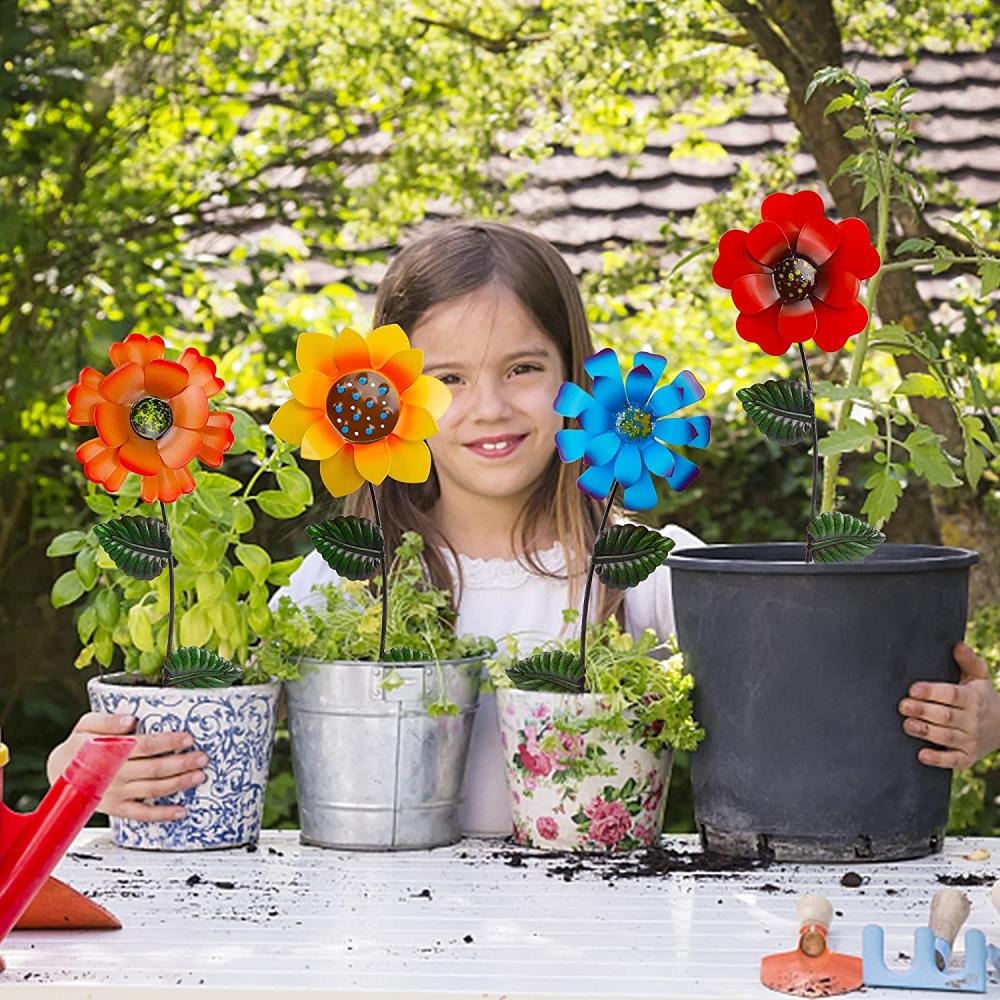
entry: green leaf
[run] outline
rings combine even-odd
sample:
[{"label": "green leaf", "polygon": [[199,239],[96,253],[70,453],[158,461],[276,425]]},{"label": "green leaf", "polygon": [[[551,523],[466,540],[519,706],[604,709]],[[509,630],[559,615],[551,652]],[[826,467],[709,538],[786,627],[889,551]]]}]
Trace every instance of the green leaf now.
[{"label": "green leaf", "polygon": [[256,455],[257,459],[263,459],[267,451],[267,439],[263,430],[249,413],[234,407],[227,407],[227,411],[233,415],[234,419],[232,430],[234,437],[234,443],[230,450],[230,454],[239,454],[249,451]]},{"label": "green leaf", "polygon": [[261,510],[270,516],[279,519],[288,519],[299,516],[305,509],[305,505],[292,499],[280,490],[265,490],[256,495],[255,498]]},{"label": "green leaf", "polygon": [[909,451],[911,464],[915,472],[931,484],[946,488],[958,487],[962,483],[954,473],[950,460],[943,448],[944,438],[924,425],[915,429],[901,444]]},{"label": "green leaf", "polygon": [[96,558],[97,552],[94,548],[85,548],[78,553],[74,562],[74,566],[86,590],[92,589],[97,582],[98,570]]},{"label": "green leaf", "polygon": [[894,390],[894,394],[904,394],[910,396],[920,396],[930,398],[940,398],[946,396],[946,391],[937,378],[927,373],[909,373]]},{"label": "green leaf", "polygon": [[851,386],[837,384],[823,380],[818,380],[813,382],[814,397],[840,401],[848,399],[863,401],[869,401],[872,397],[872,392],[869,387],[860,385]]},{"label": "green leaf", "polygon": [[988,466],[988,462],[984,450],[991,455],[995,453],[994,444],[986,433],[982,421],[974,415],[964,415],[961,420],[964,449],[964,465],[967,480],[973,489],[977,488],[982,475]]},{"label": "green leaf", "polygon": [[584,688],[584,670],[578,658],[572,654],[564,651],[547,651],[515,662],[507,671],[508,676],[516,688],[530,691],[582,692]]},{"label": "green leaf", "polygon": [[824,456],[853,450],[871,445],[877,437],[877,427],[873,421],[867,419],[864,423],[851,419],[847,423],[843,429],[832,431],[820,442],[819,453]]},{"label": "green leaf", "polygon": [[77,630],[80,641],[84,643],[88,642],[97,627],[97,616],[95,607],[91,604],[82,611],[77,620]]},{"label": "green leaf", "polygon": [[933,239],[919,238],[909,238],[902,241],[895,249],[895,256],[900,256],[909,253],[920,253],[932,251],[936,244]]},{"label": "green leaf", "polygon": [[813,398],[807,389],[795,379],[771,380],[738,390],[736,394],[748,416],[768,439],[784,443],[800,441],[811,437],[815,415]]},{"label": "green leaf", "polygon": [[193,647],[183,647],[174,651],[164,663],[162,677],[164,686],[184,688],[220,688],[232,686],[238,683],[242,673],[241,669],[230,661],[209,650]]},{"label": "green leaf", "polygon": [[895,512],[903,491],[902,483],[888,466],[882,465],[865,482],[865,488],[869,491],[862,511],[876,527],[881,527]]},{"label": "green leaf", "polygon": [[992,259],[983,259],[978,266],[978,270],[981,281],[981,287],[980,291],[981,295],[988,295],[994,291],[1000,284],[1000,260]]},{"label": "green leaf", "polygon": [[431,660],[431,656],[427,652],[413,647],[405,646],[396,646],[385,652],[382,662],[389,663],[397,663],[427,661]]},{"label": "green leaf", "polygon": [[86,545],[87,535],[84,531],[73,530],[62,533],[54,538],[49,544],[46,550],[46,555],[53,558],[76,554]]},{"label": "green leaf", "polygon": [[674,545],[673,541],[658,532],[639,525],[622,524],[615,525],[601,533],[596,540],[594,550],[594,564],[596,575],[608,587],[616,589],[627,589],[633,587],[646,578],[665,561]]},{"label": "green leaf", "polygon": [[854,96],[851,94],[841,94],[830,101],[824,111],[824,116],[828,116],[839,111],[852,107],[854,103]]},{"label": "green leaf", "polygon": [[152,652],[155,648],[152,626],[146,607],[140,604],[135,604],[128,611],[128,629],[131,640],[137,649],[143,652]]},{"label": "green leaf", "polygon": [[345,515],[307,526],[305,530],[315,548],[331,568],[346,579],[357,580],[371,578],[379,567],[382,557],[383,538],[379,529],[371,520],[353,515]]},{"label": "green leaf", "polygon": [[302,563],[303,557],[300,556],[272,563],[267,579],[268,583],[278,586],[284,586],[288,585],[291,575]]},{"label": "green leaf", "polygon": [[212,625],[206,610],[199,605],[195,605],[184,612],[181,616],[179,622],[179,634],[181,643],[185,646],[201,646],[210,639],[212,632]]},{"label": "green leaf", "polygon": [[95,526],[93,530],[103,548],[119,569],[135,579],[150,580],[160,575],[168,563],[169,534],[166,527],[161,520],[149,517],[125,516],[119,519]]},{"label": "green leaf", "polygon": [[72,603],[84,593],[85,589],[75,569],[64,572],[55,582],[52,588],[50,596],[51,603],[54,608],[59,608]]},{"label": "green leaf", "polygon": [[867,129],[862,125],[856,125],[849,128],[843,133],[844,137],[853,140],[864,139],[867,135]]},{"label": "green leaf", "polygon": [[236,546],[235,554],[240,563],[246,567],[257,582],[261,584],[265,582],[271,567],[271,559],[267,552],[260,546],[242,543]]},{"label": "green leaf", "polygon": [[806,528],[811,542],[814,559],[818,563],[860,561],[868,556],[885,541],[885,536],[865,521],[839,512],[824,512],[811,519]]},{"label": "green leaf", "polygon": [[281,491],[292,501],[306,507],[313,503],[313,491],[310,479],[301,469],[291,467],[277,470],[276,477]]},{"label": "green leaf", "polygon": [[110,589],[100,589],[95,599],[95,607],[99,624],[105,628],[110,629],[114,627],[118,620],[120,612],[120,600],[114,591]]}]

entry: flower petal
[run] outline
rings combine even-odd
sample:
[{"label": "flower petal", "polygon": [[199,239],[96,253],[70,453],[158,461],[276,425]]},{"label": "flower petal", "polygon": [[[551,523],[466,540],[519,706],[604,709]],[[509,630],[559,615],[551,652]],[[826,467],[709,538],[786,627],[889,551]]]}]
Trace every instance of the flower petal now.
[{"label": "flower petal", "polygon": [[212,359],[201,354],[197,349],[188,347],[177,361],[189,371],[189,384],[201,387],[209,399],[224,389],[225,383],[217,376],[215,363]]},{"label": "flower petal", "polygon": [[610,462],[604,465],[593,465],[588,467],[577,480],[578,487],[594,499],[606,499],[614,481],[613,466]]},{"label": "flower petal", "polygon": [[576,418],[587,408],[593,406],[595,401],[591,395],[574,383],[570,382],[564,382],[558,391],[553,406],[555,412],[567,418]]},{"label": "flower petal", "polygon": [[145,367],[145,391],[150,395],[167,400],[178,394],[189,384],[190,376],[188,369],[179,363],[160,359],[154,359]]},{"label": "flower petal", "polygon": [[654,434],[656,439],[668,445],[699,447],[706,447],[710,441],[711,419],[707,416],[698,416],[694,417],[670,417],[659,420],[655,423]]},{"label": "flower petal", "polygon": [[681,455],[674,453],[674,466],[670,473],[665,478],[671,488],[678,492],[683,491],[696,479],[700,471],[698,466]]},{"label": "flower petal", "polygon": [[565,429],[558,431],[555,435],[555,441],[561,462],[568,463],[577,461],[583,458],[587,444],[592,436],[585,430]]},{"label": "flower petal", "polygon": [[[234,435],[231,429],[234,421],[233,414],[223,411],[211,411],[204,426],[200,432],[204,448],[211,448],[213,453],[220,456],[218,461],[208,462],[215,466],[221,463],[221,455],[230,449],[234,443]],[[201,450],[198,457],[202,458]]]},{"label": "flower petal", "polygon": [[135,363],[144,368],[151,360],[163,358],[165,351],[165,342],[160,336],[156,335],[149,337],[134,333],[127,336],[125,340],[119,343],[112,344],[109,348],[108,353],[113,364],[117,367],[130,363]]},{"label": "flower petal", "polygon": [[198,385],[190,385],[168,401],[173,415],[174,423],[181,427],[194,430],[200,430],[204,427],[209,415],[209,404],[204,388]]},{"label": "flower petal", "polygon": [[305,407],[294,399],[286,402],[279,408],[270,422],[270,429],[279,439],[296,446],[300,445],[306,431],[314,423],[326,417],[324,411]]},{"label": "flower petal", "polygon": [[840,242],[840,235],[837,225],[825,217],[810,218],[803,226],[799,233],[796,245],[796,253],[806,257],[815,265],[819,267],[826,263],[839,246]]},{"label": "flower petal", "polygon": [[790,340],[781,333],[778,326],[778,318],[781,305],[777,303],[764,312],[754,315],[741,313],[736,319],[736,330],[740,337],[746,341],[758,345],[767,353],[774,356],[779,356],[787,351],[791,344]]},{"label": "flower petal", "polygon": [[636,482],[625,489],[623,496],[623,507],[634,510],[643,510],[650,509],[656,506],[658,499],[654,483],[648,471],[642,468],[642,474]]},{"label": "flower petal", "polygon": [[402,395],[410,386],[414,384],[422,372],[423,360],[423,352],[415,348],[398,352],[378,369],[385,377],[391,381],[398,394]]},{"label": "flower petal", "polygon": [[612,414],[601,405],[593,405],[583,410],[579,417],[581,428],[593,436],[597,435],[611,428],[614,422]]},{"label": "flower petal", "polygon": [[374,329],[365,337],[370,357],[370,363],[373,368],[378,369],[391,357],[397,353],[411,349],[411,344],[406,334],[398,324],[389,324]]},{"label": "flower petal", "polygon": [[175,425],[156,443],[162,463],[170,469],[179,469],[187,465],[197,454],[201,446],[201,437],[197,431],[191,430]]},{"label": "flower petal", "polygon": [[855,218],[848,218],[837,223],[840,239],[840,244],[835,254],[829,260],[825,266],[849,271],[860,279],[866,279],[874,275],[879,269],[881,262],[878,252],[872,244],[868,228],[862,220]]},{"label": "flower petal", "polygon": [[814,303],[817,320],[817,327],[813,340],[820,349],[831,353],[842,349],[849,338],[864,330],[868,323],[868,313],[864,305],[856,301],[845,309],[833,309],[817,299]]},{"label": "flower petal", "polygon": [[121,447],[118,454],[119,460],[128,470],[142,476],[156,476],[162,467],[162,463],[156,442],[141,438],[133,434]]},{"label": "flower petal", "polygon": [[742,313],[753,315],[763,311],[778,301],[779,297],[772,274],[755,274],[745,276],[739,279],[733,284],[732,291],[733,302],[737,309]]},{"label": "flower petal", "polygon": [[781,228],[790,246],[795,246],[800,230],[810,219],[824,215],[825,210],[822,198],[814,191],[806,190],[792,194],[777,192],[770,195],[763,202],[761,208],[761,218],[775,223]]},{"label": "flower petal", "polygon": [[779,330],[782,336],[794,342],[802,342],[813,337],[817,327],[816,314],[811,300],[807,298],[798,302],[784,303],[780,306],[778,321]]},{"label": "flower petal", "polygon": [[409,440],[424,440],[438,432],[438,428],[430,413],[421,407],[413,405],[403,405],[394,432],[396,436]]},{"label": "flower petal", "polygon": [[625,487],[629,487],[639,480],[644,470],[641,454],[639,447],[632,442],[623,442],[614,463],[614,478]]},{"label": "flower petal", "polygon": [[128,470],[119,463],[112,472],[104,481],[103,485],[106,490],[113,493],[120,489],[128,475]]},{"label": "flower petal", "polygon": [[95,409],[95,424],[100,437],[109,447],[116,448],[121,446],[128,438],[132,431],[128,408],[114,403],[101,403]]},{"label": "flower petal", "polygon": [[653,379],[655,385],[661,377],[666,367],[667,361],[665,357],[651,352],[643,351],[639,351],[634,354],[633,359],[633,367],[644,366],[648,369]]},{"label": "flower petal", "polygon": [[656,476],[665,477],[671,473],[674,465],[674,453],[655,440],[655,438],[651,437],[644,440],[640,446],[644,463],[647,469]]},{"label": "flower petal", "polygon": [[345,439],[325,416],[312,424],[305,432],[301,441],[301,458],[306,459],[323,461],[331,457],[345,445]]},{"label": "flower petal", "polygon": [[101,395],[108,401],[128,406],[139,400],[144,394],[144,384],[143,369],[135,363],[129,363],[124,366],[115,369],[101,381],[99,388]]},{"label": "flower petal", "polygon": [[364,481],[356,468],[353,454],[355,450],[352,445],[347,445],[320,464],[320,473],[324,484],[329,493],[335,497],[343,497],[355,491]]},{"label": "flower petal", "polygon": [[620,375],[612,377],[598,376],[593,379],[592,392],[596,401],[602,406],[613,413],[625,407],[627,403],[627,398],[624,385]]},{"label": "flower petal", "polygon": [[719,255],[713,267],[712,276],[716,284],[723,288],[729,289],[737,279],[749,274],[766,273],[767,269],[751,256],[747,249],[747,232],[740,230],[730,230],[723,235],[719,244]]},{"label": "flower petal", "polygon": [[296,344],[296,361],[300,372],[313,371],[321,372],[336,380],[341,373],[336,361],[334,348],[336,339],[327,333],[306,332],[299,335]]},{"label": "flower petal", "polygon": [[602,377],[621,380],[621,368],[616,354],[611,348],[605,348],[584,360],[584,369],[592,379]]},{"label": "flower petal", "polygon": [[296,400],[307,408],[325,410],[329,394],[335,380],[325,373],[314,370],[299,372],[288,380],[288,386]]},{"label": "flower petal", "polygon": [[77,383],[70,387],[67,393],[67,401],[69,405],[67,412],[67,421],[76,425],[92,425],[94,421],[94,409],[105,400],[98,389],[104,378],[103,374],[95,369],[87,367],[82,370]]},{"label": "flower petal", "polygon": [[355,467],[363,478],[374,485],[379,485],[385,478],[389,471],[390,465],[390,451],[386,439],[366,444],[355,443],[353,447]]},{"label": "flower petal", "polygon": [[390,456],[389,477],[400,482],[413,483],[427,482],[431,470],[431,457],[429,449],[424,441],[410,441],[400,438],[393,434],[387,440]]},{"label": "flower petal", "polygon": [[649,408],[655,417],[660,417],[668,415],[704,397],[705,391],[693,373],[689,370],[683,370],[668,385],[661,388],[654,393],[649,402]]},{"label": "flower petal", "polygon": [[592,465],[600,466],[613,460],[621,447],[621,439],[615,431],[608,431],[591,439],[585,450],[585,458]]},{"label": "flower petal", "polygon": [[179,480],[175,470],[165,467],[160,470],[156,477],[144,477],[144,486],[146,478],[151,481],[154,498],[166,503],[175,502],[181,493]]},{"label": "flower petal", "polygon": [[84,465],[92,461],[99,455],[106,451],[110,450],[100,437],[96,437],[88,440],[80,444],[75,451],[75,456],[80,463]]},{"label": "flower petal", "polygon": [[781,227],[770,221],[764,221],[753,227],[747,235],[747,251],[759,262],[767,267],[772,268],[791,253],[790,243]]},{"label": "flower petal", "polygon": [[814,299],[819,298],[827,305],[835,309],[847,309],[856,302],[860,289],[860,281],[855,275],[844,269],[823,268],[819,273],[816,284],[812,293]]},{"label": "flower petal", "polygon": [[630,370],[625,382],[626,396],[629,403],[640,407],[645,406],[657,381],[653,376],[651,371],[642,364]]},{"label": "flower petal", "polygon": [[120,473],[121,465],[117,449],[107,447],[100,438],[93,438],[82,444],[76,449],[76,456],[83,466],[85,476],[91,481],[103,485],[109,482],[113,483],[121,479]]},{"label": "flower petal", "polygon": [[439,420],[447,410],[452,401],[452,395],[446,384],[434,377],[421,374],[411,386],[400,395],[400,403],[408,403],[420,406],[427,410],[435,420]]}]

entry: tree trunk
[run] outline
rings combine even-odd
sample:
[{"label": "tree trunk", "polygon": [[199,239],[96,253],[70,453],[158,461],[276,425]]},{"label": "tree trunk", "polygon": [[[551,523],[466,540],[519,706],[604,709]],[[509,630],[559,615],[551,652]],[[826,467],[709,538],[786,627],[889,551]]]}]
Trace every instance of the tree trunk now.
[{"label": "tree trunk", "polygon": [[[784,75],[788,88],[787,111],[802,135],[803,147],[816,159],[818,174],[830,191],[840,215],[861,217],[874,229],[874,205],[861,212],[859,188],[845,175],[831,180],[844,158],[858,151],[858,144],[844,138],[842,132],[861,120],[844,111],[825,117],[824,108],[839,91],[820,86],[807,105],[804,101],[805,90],[816,71],[829,65],[843,65],[843,53],[839,28],[829,0],[761,0],[755,5],[742,0],[719,0],[754,39],[757,52]],[[972,609],[987,603],[1000,603],[1000,546],[996,542],[999,526],[985,508],[983,498],[966,486],[949,490],[930,487],[930,497],[941,543],[977,549],[982,560],[972,576],[970,599]],[[917,291],[915,275],[910,271],[886,273],[881,283],[877,306],[881,320],[919,330],[930,323],[929,308]],[[953,411],[946,400],[913,398],[909,401],[917,417],[943,437],[951,454],[962,454],[962,436]],[[918,219],[890,216],[890,236],[928,235],[917,228]],[[903,356],[895,358],[901,374],[927,370],[917,357]]]}]

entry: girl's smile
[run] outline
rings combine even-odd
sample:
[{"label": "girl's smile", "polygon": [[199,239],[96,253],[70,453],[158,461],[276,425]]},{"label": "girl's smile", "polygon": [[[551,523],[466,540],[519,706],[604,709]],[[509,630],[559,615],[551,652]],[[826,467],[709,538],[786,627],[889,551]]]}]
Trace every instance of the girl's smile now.
[{"label": "girl's smile", "polygon": [[484,437],[468,443],[464,446],[475,454],[491,460],[495,460],[512,455],[528,435],[508,435],[506,436]]}]

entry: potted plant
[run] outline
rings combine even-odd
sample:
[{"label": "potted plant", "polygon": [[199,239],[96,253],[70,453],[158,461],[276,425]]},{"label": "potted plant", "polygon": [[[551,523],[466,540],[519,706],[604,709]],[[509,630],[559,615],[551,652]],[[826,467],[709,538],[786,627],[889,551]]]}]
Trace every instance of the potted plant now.
[{"label": "potted plant", "polygon": [[[75,555],[75,566],[55,582],[52,603],[64,606],[92,589],[97,595],[78,617],[78,629],[86,645],[76,664],[83,667],[95,659],[110,667],[116,645],[124,654],[126,671],[92,678],[87,689],[94,711],[137,716],[137,733],[188,730],[194,737],[193,750],[209,757],[204,783],[159,801],[186,807],[184,819],[150,823],[112,817],[112,837],[118,845],[153,850],[191,850],[237,846],[257,840],[262,813],[280,686],[259,671],[228,659],[246,648],[248,606],[244,600],[238,616],[232,597],[256,589],[245,566],[233,568],[225,558],[229,536],[190,508],[171,525],[166,508],[200,490],[203,509],[216,512],[232,533],[248,527],[239,505],[246,506],[246,498],[232,498],[234,480],[215,473],[190,473],[188,466],[195,459],[217,468],[234,443],[234,414],[209,408],[209,400],[225,388],[213,361],[190,347],[175,361],[165,359],[163,338],[132,334],[108,350],[114,369],[107,375],[86,367],[68,393],[68,422],[97,428],[97,435],[75,451],[88,479],[116,497],[89,495],[88,503],[99,512],[123,515],[95,526],[92,533],[69,532],[56,538],[48,550],[53,556]],[[241,560],[260,566],[256,546],[238,545]],[[138,503],[159,505],[159,519],[132,512]],[[181,592],[180,645],[176,644],[178,588]],[[176,551],[190,555],[191,565],[177,565]]]},{"label": "potted plant", "polygon": [[[347,327],[338,334],[304,333],[298,338],[296,354],[300,371],[288,381],[294,398],[281,405],[270,425],[276,436],[300,448],[302,457],[319,461],[322,480],[333,498],[345,497],[366,482],[376,520],[344,514],[305,528],[317,552],[343,581],[324,592],[325,610],[297,609],[286,599],[278,606],[282,637],[264,648],[265,661],[292,674],[285,687],[303,843],[355,849],[407,849],[432,847],[457,841],[461,834],[458,815],[460,789],[489,641],[456,639],[447,596],[423,585],[418,539],[405,540],[393,568],[387,556],[375,488],[388,476],[402,482],[421,483],[430,475],[431,461],[427,441],[452,397],[441,381],[422,373],[422,352],[412,349],[402,328],[387,324],[364,337]],[[370,590],[361,582],[379,574]]]},{"label": "potted plant", "polygon": [[638,584],[665,561],[674,543],[657,532],[636,524],[606,524],[621,486],[625,509],[649,510],[658,500],[651,476],[662,476],[674,490],[684,490],[699,473],[696,465],[667,446],[706,447],[710,434],[710,418],[673,416],[679,410],[705,395],[693,373],[684,370],[666,386],[655,388],[667,364],[662,356],[639,351],[625,380],[615,352],[606,349],[587,359],[584,366],[593,382],[591,394],[573,383],[563,384],[555,401],[555,411],[581,425],[557,432],[556,442],[562,461],[586,463],[577,485],[594,498],[606,501],[585,584],[579,639],[534,651],[529,657],[492,668],[517,841],[537,848],[582,851],[624,851],[655,843],[662,829],[673,747],[693,751],[703,734],[693,719],[690,692],[693,685],[675,648],[665,645],[650,629],[636,641],[613,621],[591,623],[588,610],[595,573],[604,585],[625,590]]},{"label": "potted plant", "polygon": [[[812,511],[801,542],[760,545],[717,545],[675,552],[671,561],[678,641],[696,681],[695,707],[708,735],[691,763],[696,820],[705,847],[728,854],[795,860],[898,860],[941,850],[948,818],[950,771],[921,765],[912,739],[901,728],[897,706],[915,680],[957,681],[952,649],[965,633],[969,568],[979,557],[965,548],[887,544],[880,529],[896,506],[906,474],[918,473],[940,487],[960,484],[942,442],[903,401],[910,395],[947,395],[961,418],[971,482],[985,469],[983,423],[955,392],[953,375],[927,335],[876,322],[877,293],[883,272],[927,263],[948,266],[947,254],[886,264],[889,199],[912,196],[906,176],[892,156],[908,135],[901,107],[910,92],[900,80],[880,95],[841,69],[820,74],[812,84],[850,78],[855,88],[832,102],[826,113],[855,107],[866,124],[852,126],[851,138],[868,135],[872,151],[854,156],[841,168],[865,184],[865,204],[877,198],[878,229],[874,246],[861,219],[828,220],[818,193],[772,194],[763,201],[760,223],[748,231],[730,230],[721,239],[712,277],[733,294],[737,334],[777,357],[795,343],[804,378],[767,381],[736,393],[751,421],[772,441],[812,443]],[[833,509],[840,453],[880,443],[875,455],[864,509],[875,524]],[[885,399],[863,377],[875,348],[900,354],[914,349],[930,362],[929,374],[905,377]],[[857,337],[845,382],[813,384],[803,343],[811,339],[821,351],[836,352]],[[841,401],[834,431],[820,445],[815,398]],[[924,241],[903,241],[895,252],[929,248]],[[828,463],[820,503],[819,456]],[[889,152],[881,144],[883,126],[894,136]],[[868,279],[867,303],[859,302],[860,284]],[[983,254],[982,273],[998,266]],[[856,408],[868,411],[863,421],[851,418]]]}]

